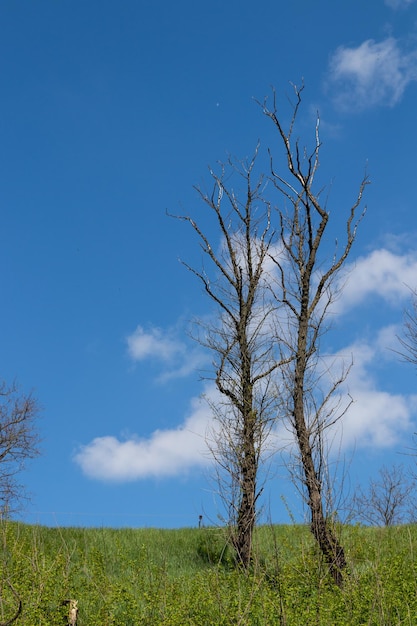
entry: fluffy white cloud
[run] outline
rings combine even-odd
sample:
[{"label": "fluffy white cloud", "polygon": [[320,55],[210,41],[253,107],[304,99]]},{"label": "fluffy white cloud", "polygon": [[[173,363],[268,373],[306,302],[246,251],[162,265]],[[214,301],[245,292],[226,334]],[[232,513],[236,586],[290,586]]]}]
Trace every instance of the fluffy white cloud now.
[{"label": "fluffy white cloud", "polygon": [[[192,398],[190,413],[181,425],[174,429],[155,430],[149,438],[133,437],[123,440],[111,436],[99,437],[79,449],[73,458],[86,476],[100,481],[125,482],[155,477],[171,477],[207,467],[212,459],[207,440],[212,438],[215,427],[209,403],[220,401],[214,385],[206,385],[206,399]],[[388,350],[393,345],[397,327],[387,326],[379,331],[372,341],[359,341],[335,354],[327,356],[328,375],[338,375],[334,368],[343,362],[347,365],[353,360],[349,376],[341,389],[342,397],[341,406],[346,405],[346,399],[350,397],[354,400],[344,416],[330,432],[334,452],[356,448],[388,448],[398,444],[403,438],[414,432],[413,419],[417,412],[417,396],[411,395],[392,394],[380,388],[373,375],[374,367],[395,356]],[[273,432],[267,450],[292,449],[294,440],[282,421]]]},{"label": "fluffy white cloud", "polygon": [[395,326],[388,326],[379,331],[373,341],[366,341],[357,342],[342,351],[340,355],[354,359],[350,373],[343,390],[352,397],[353,402],[347,412],[337,426],[341,443],[343,448],[364,448],[368,447],[387,448],[396,444],[406,435],[413,432],[413,421],[417,408],[417,396],[411,395],[392,394],[380,389],[372,373],[376,365],[380,365],[384,360],[389,360],[395,354],[388,350],[394,343],[395,334],[397,330]]},{"label": "fluffy white cloud", "polygon": [[[396,348],[397,325],[390,325],[377,330],[372,340],[359,340],[335,354],[327,356],[322,375],[337,375],[338,365],[353,363],[348,379],[341,390],[344,395],[342,406],[349,394],[354,402],[332,432],[337,449],[376,447],[381,448],[393,446],[414,429],[412,422],[417,412],[417,396],[394,394],[383,389],[373,376],[374,369],[395,356],[388,348]],[[195,397],[191,402],[190,412],[181,425],[174,429],[155,430],[149,438],[132,437],[124,440],[111,436],[99,437],[79,449],[74,459],[86,476],[103,481],[130,481],[148,478],[173,476],[207,466],[211,459],[207,439],[214,427],[209,402]],[[341,295],[335,303],[335,312],[342,313],[359,305],[375,295],[401,308],[410,297],[409,287],[415,287],[417,280],[417,253],[395,253],[383,248],[361,257],[349,267]],[[177,365],[164,373],[165,377],[177,375],[182,366],[188,373],[192,358],[188,352],[189,364],[185,363],[186,345],[177,340],[174,333],[165,333],[158,329],[144,330],[140,325],[128,339],[128,350],[133,359],[157,358],[164,364]],[[291,434],[279,423],[270,441],[269,450],[292,445]],[[205,391],[206,398],[215,404],[219,399],[214,385],[207,385]],[[201,356],[196,353],[192,368]]]},{"label": "fluffy white cloud", "polygon": [[165,382],[171,379],[185,377],[198,370],[207,360],[207,354],[197,347],[188,347],[185,342],[178,340],[175,330],[164,330],[153,327],[146,331],[140,324],[136,329],[126,340],[128,353],[132,360],[136,362],[151,359],[156,360],[163,364],[163,371],[158,377],[158,382]]},{"label": "fluffy white cloud", "polygon": [[120,440],[113,436],[96,437],[90,444],[80,447],[73,459],[87,477],[104,481],[124,482],[153,477],[162,477],[179,475],[193,468],[206,466],[210,461],[206,439],[206,435],[210,420],[210,410],[206,401],[195,397],[191,404],[191,413],[184,423],[175,429],[157,430],[147,439],[133,437],[126,440]]},{"label": "fluffy white cloud", "polygon": [[[335,430],[336,448],[367,447],[389,447],[398,443],[405,435],[413,432],[413,422],[417,413],[417,396],[388,393],[376,380],[374,374],[377,369],[385,366],[390,369],[398,358],[394,351],[399,349],[397,336],[401,333],[401,328],[394,323],[375,330],[373,338],[358,340],[350,346],[346,346],[335,355],[326,358],[330,362],[352,364],[349,375],[341,390],[345,397],[351,396],[353,402]],[[339,298],[334,301],[332,313],[343,314],[366,302],[371,297],[377,297],[400,310],[409,303],[411,296],[410,288],[417,287],[417,254],[413,252],[395,253],[383,247],[359,258],[348,267],[340,283],[341,291]]]},{"label": "fluffy white cloud", "polygon": [[378,296],[390,303],[402,306],[410,297],[410,289],[417,287],[417,254],[413,252],[397,254],[384,248],[372,251],[369,255],[360,257],[357,261],[346,268],[346,272],[341,280],[342,291],[339,298],[335,301],[333,310],[342,313],[360,304],[371,296]]},{"label": "fluffy white cloud", "polygon": [[[413,433],[415,429],[414,421],[417,415],[417,395],[390,393],[383,389],[374,374],[375,370],[385,365],[389,369],[396,357],[394,352],[389,351],[394,344],[397,329],[394,325],[383,328],[370,340],[358,341],[335,354],[326,356],[318,366],[322,368],[321,382],[330,384],[339,377],[342,370],[350,366],[349,373],[346,379],[339,388],[338,394],[331,399],[336,410],[332,417],[343,416],[326,433],[330,453],[337,456],[344,451],[358,449],[388,448],[398,445]],[[273,444],[276,451],[283,447],[287,453],[296,453],[294,435],[281,421],[274,432]]]},{"label": "fluffy white cloud", "polygon": [[356,390],[350,385],[351,393],[354,401],[338,427],[341,429],[342,448],[388,448],[399,443],[404,436],[413,432],[412,419],[416,409],[416,398],[403,396],[398,394],[390,394],[381,390],[369,389]]},{"label": "fluffy white cloud", "polygon": [[394,106],[401,98],[408,84],[412,81],[417,80],[417,52],[406,53],[402,51],[394,38],[390,37],[380,42],[376,42],[370,38],[357,47],[339,47],[331,58],[328,82],[329,89],[336,104],[345,110],[351,110],[367,108],[377,105],[383,105]]},{"label": "fluffy white cloud", "polygon": [[[212,457],[207,444],[207,438],[214,429],[210,408],[205,401],[193,398],[191,415],[177,429],[156,430],[148,439],[133,437],[124,441],[111,436],[99,437],[79,449],[73,458],[86,476],[96,480],[112,482],[126,482],[155,477],[174,477],[209,465]],[[397,444],[405,436],[412,433],[414,429],[412,420],[417,410],[417,397],[389,393],[378,388],[370,372],[376,360],[382,357],[376,345],[361,344],[352,346],[344,352],[348,362],[351,351],[354,361],[345,391],[355,400],[342,419],[330,433],[334,451],[356,448],[388,448]],[[272,435],[269,450],[291,447],[291,436],[282,423]]]},{"label": "fluffy white cloud", "polygon": [[142,326],[138,325],[136,329],[127,339],[128,352],[133,360],[138,361],[148,358],[155,358],[166,362],[171,360],[179,354],[183,354],[185,350],[184,344],[165,333],[160,328],[152,328],[147,332]]}]

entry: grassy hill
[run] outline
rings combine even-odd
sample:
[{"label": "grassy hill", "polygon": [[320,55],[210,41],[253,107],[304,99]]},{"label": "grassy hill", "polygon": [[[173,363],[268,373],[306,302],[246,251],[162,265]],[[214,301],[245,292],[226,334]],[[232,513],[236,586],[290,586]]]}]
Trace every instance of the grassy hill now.
[{"label": "grassy hill", "polygon": [[307,528],[303,526],[259,527],[256,532],[256,557],[252,571],[248,574],[236,569],[226,545],[224,530],[215,528],[169,530],[147,529],[113,529],[49,528],[4,521],[1,525],[0,624],[16,613],[19,597],[22,601],[22,612],[14,624],[28,626],[64,624],[67,608],[61,603],[67,599],[77,599],[79,608],[77,626],[157,626],[300,625],[417,625],[417,526],[385,528],[341,527],[340,531],[349,562],[349,571],[342,591],[333,585],[314,546]]}]

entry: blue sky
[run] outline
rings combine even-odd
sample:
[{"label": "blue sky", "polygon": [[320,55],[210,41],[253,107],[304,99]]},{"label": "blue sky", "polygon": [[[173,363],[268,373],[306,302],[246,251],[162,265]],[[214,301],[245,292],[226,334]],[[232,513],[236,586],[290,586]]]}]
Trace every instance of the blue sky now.
[{"label": "blue sky", "polygon": [[[394,353],[411,287],[417,287],[417,209],[414,189],[417,139],[417,3],[412,0],[348,0],[229,2],[105,0],[38,1],[6,0],[0,4],[0,271],[2,291],[0,334],[1,377],[8,381],[16,378],[24,390],[33,389],[43,407],[40,423],[42,453],[21,477],[33,497],[22,516],[26,521],[48,524],[175,527],[196,525],[200,514],[215,522],[219,507],[203,437],[211,416],[200,396],[213,391],[199,374],[210,365],[210,357],[188,338],[190,319],[209,313],[209,304],[194,279],[178,261],[180,257],[197,266],[202,262],[198,243],[186,225],[166,216],[166,211],[201,215],[204,210],[192,186],[209,184],[208,167],[232,154],[241,159],[252,154],[258,138],[263,151],[277,139],[253,98],[262,100],[275,86],[287,120],[290,83],[306,83],[300,121],[301,139],[310,140],[317,109],[321,115],[321,180],[329,184],[334,234],[344,232],[343,212],[353,200],[366,167],[372,181],[365,194],[368,210],[349,261],[350,272],[327,343],[328,350],[354,358],[347,389],[355,401],[343,422],[342,452],[350,472],[345,483],[351,487],[375,474],[383,463],[415,463],[405,453],[417,428],[417,373]],[[271,480],[264,503],[274,522],[289,521],[280,495],[284,495],[297,516],[301,507],[278,457],[271,467]]]}]

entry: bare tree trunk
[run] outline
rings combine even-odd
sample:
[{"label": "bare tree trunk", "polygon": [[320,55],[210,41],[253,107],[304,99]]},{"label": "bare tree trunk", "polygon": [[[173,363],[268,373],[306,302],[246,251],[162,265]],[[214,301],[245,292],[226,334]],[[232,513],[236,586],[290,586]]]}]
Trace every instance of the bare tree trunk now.
[{"label": "bare tree trunk", "polygon": [[240,358],[242,367],[241,376],[241,382],[243,405],[242,457],[240,462],[241,468],[241,494],[237,516],[236,529],[235,549],[239,560],[245,568],[249,565],[252,553],[252,540],[256,517],[256,496],[257,492],[256,481],[259,461],[256,449],[256,422],[257,416],[255,407],[255,400],[253,391],[251,365],[251,356],[246,332],[249,322],[247,318],[247,308],[242,301],[240,306],[241,328],[239,332],[240,352]]},{"label": "bare tree trunk", "polygon": [[[308,344],[309,300],[310,282],[309,271],[307,267],[303,279],[303,293],[301,299],[298,334],[297,355],[294,376],[293,401],[293,418],[308,497],[308,502],[311,518],[311,531],[325,559],[329,566],[329,570],[335,582],[340,586],[342,582],[342,572],[346,565],[344,550],[328,522],[324,511],[322,493],[323,481],[319,467],[316,466],[305,411],[305,395],[304,382],[308,364],[307,356],[309,349]],[[318,426],[323,429],[324,425]]]},{"label": "bare tree trunk", "polygon": [[254,418],[249,415],[245,421],[245,427],[243,436],[244,442],[245,440],[242,461],[242,487],[236,526],[235,549],[240,562],[245,568],[249,565],[252,553],[252,542],[253,534],[256,518],[256,479],[258,463],[256,450],[254,444],[254,431],[253,424]]},{"label": "bare tree trunk", "polygon": [[[322,488],[322,484],[315,468],[308,439],[305,436],[300,438],[300,447],[302,463],[305,474],[305,479],[308,495],[308,503],[311,515],[311,531],[329,567],[329,571],[335,582],[338,586],[342,586],[343,580],[342,573],[346,566],[346,562],[344,550],[327,519],[323,509]],[[306,442],[303,447],[302,441]]]}]

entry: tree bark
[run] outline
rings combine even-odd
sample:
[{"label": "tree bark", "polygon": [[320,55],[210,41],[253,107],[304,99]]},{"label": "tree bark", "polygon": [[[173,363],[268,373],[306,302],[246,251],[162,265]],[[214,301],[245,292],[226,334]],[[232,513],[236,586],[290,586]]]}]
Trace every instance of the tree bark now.
[{"label": "tree bark", "polygon": [[291,364],[282,370],[282,389],[284,412],[294,431],[301,471],[303,489],[310,514],[311,531],[329,567],[329,571],[337,585],[341,585],[346,562],[344,551],[326,515],[323,496],[324,479],[322,470],[327,464],[323,444],[326,430],[344,414],[333,416],[334,409],[327,404],[346,377],[346,371],[325,390],[321,388],[321,378],[317,371],[320,356],[319,341],[326,329],[327,312],[332,300],[332,294],[337,274],[345,262],[355,239],[356,229],[364,213],[356,214],[368,179],[364,176],[356,200],[349,211],[346,222],[346,241],[327,266],[317,258],[323,246],[330,213],[320,202],[320,192],[313,192],[313,184],[319,165],[320,141],[318,116],[316,121],[315,146],[309,154],[306,148],[302,152],[297,141],[292,145],[292,136],[301,100],[301,90],[294,87],[295,103],[288,131],[284,130],[277,113],[275,91],[272,110],[268,108],[265,101],[261,105],[264,113],[274,124],[282,141],[290,175],[289,181],[275,171],[271,157],[271,181],[276,189],[290,205],[291,211],[278,210],[281,228],[281,252],[273,259],[278,269],[278,281],[274,292],[286,322],[277,334],[276,341],[281,347],[281,354],[291,356]]},{"label": "tree bark", "polygon": [[[218,314],[217,321],[213,323],[199,323],[205,332],[196,339],[214,353],[215,384],[223,399],[212,409],[217,428],[213,430],[213,440],[209,445],[219,468],[219,483],[226,477],[227,486],[219,488],[230,517],[228,523],[231,527],[231,541],[235,550],[237,562],[245,568],[251,564],[253,535],[256,519],[259,488],[257,481],[259,465],[264,445],[273,422],[272,397],[268,397],[268,382],[279,364],[268,331],[269,316],[273,314],[273,306],[265,302],[268,294],[266,264],[270,248],[276,237],[270,221],[270,207],[263,197],[263,175],[253,181],[253,172],[258,151],[258,146],[251,161],[237,164],[229,160],[227,175],[223,165],[219,176],[210,169],[214,184],[212,194],[207,194],[197,188],[200,197],[209,209],[222,242],[221,246],[213,245],[195,220],[186,216],[180,218],[190,224],[199,238],[204,254],[209,258],[213,272],[204,269],[198,270],[184,264],[202,283]],[[244,186],[243,199],[239,199],[230,182],[230,176],[237,175]]]}]

